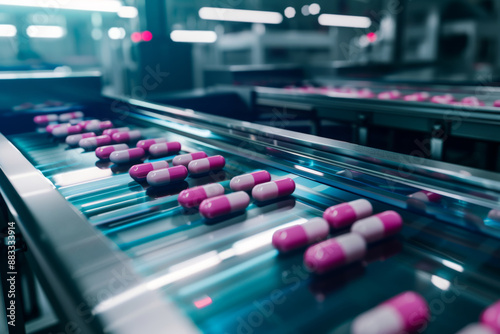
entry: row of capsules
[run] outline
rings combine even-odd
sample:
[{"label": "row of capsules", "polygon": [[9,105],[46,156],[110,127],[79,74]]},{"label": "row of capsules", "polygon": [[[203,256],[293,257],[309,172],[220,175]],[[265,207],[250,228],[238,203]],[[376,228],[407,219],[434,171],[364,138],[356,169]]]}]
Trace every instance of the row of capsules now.
[{"label": "row of capsules", "polygon": [[[311,219],[305,223],[277,230],[272,237],[272,245],[283,253],[289,252],[310,245],[305,252],[304,257],[305,266],[313,273],[322,274],[343,266],[362,260],[365,256],[368,244],[377,242],[396,234],[401,230],[403,222],[401,217],[396,211],[386,211],[373,215],[373,208],[370,202],[365,199],[360,199],[349,202],[343,203],[327,208],[324,212],[322,218],[318,217]],[[351,332],[357,334],[375,333],[394,334],[402,332],[411,332],[421,327],[429,317],[429,309],[426,301],[418,294],[412,291],[406,291],[386,301],[375,308],[364,313],[355,318],[351,327]],[[322,241],[327,238],[331,230],[336,231],[350,226],[350,232]]]},{"label": "row of capsules", "polygon": [[76,111],[74,112],[65,113],[59,114],[51,114],[39,115],[35,116],[33,120],[36,125],[41,126],[47,126],[48,124],[52,124],[50,128],[60,126],[64,124],[66,126],[75,125],[69,122],[72,122],[70,121],[83,119],[84,113],[80,111]]}]

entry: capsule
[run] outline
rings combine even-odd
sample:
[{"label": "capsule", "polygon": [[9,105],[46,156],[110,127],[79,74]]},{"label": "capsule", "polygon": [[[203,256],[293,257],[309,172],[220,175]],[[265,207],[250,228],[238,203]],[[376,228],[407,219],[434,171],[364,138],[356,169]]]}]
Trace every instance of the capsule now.
[{"label": "capsule", "polygon": [[141,148],[130,148],[132,149],[128,149],[119,151],[115,151],[110,154],[109,159],[112,162],[117,164],[130,163],[128,162],[136,161],[141,159],[146,155],[145,151]]},{"label": "capsule", "polygon": [[295,189],[295,182],[290,178],[285,178],[279,180],[263,183],[256,186],[252,189],[252,197],[259,201],[267,201],[291,195]]},{"label": "capsule", "polygon": [[97,119],[92,119],[90,120],[84,120],[79,122],[78,125],[79,125],[84,129],[85,129],[87,124],[94,122],[101,122]]},{"label": "capsule", "polygon": [[363,88],[363,89],[357,91],[356,94],[358,98],[374,98],[375,96],[375,95],[371,90],[367,88]]},{"label": "capsule", "polygon": [[191,161],[188,165],[188,169],[190,173],[195,175],[200,174],[206,173],[210,171],[214,171],[221,170],[225,165],[225,158],[219,155],[215,156],[207,157],[208,158],[199,159]]},{"label": "capsule", "polygon": [[71,146],[76,146],[78,145],[80,140],[86,138],[94,137],[97,135],[93,132],[87,132],[89,133],[76,134],[66,137],[66,143]]},{"label": "capsule", "polygon": [[180,205],[184,207],[189,208],[197,206],[206,199],[209,198],[222,195],[224,194],[224,187],[220,184],[215,183],[183,190],[178,196],[178,201]]},{"label": "capsule", "polygon": [[176,166],[174,167],[167,168],[151,171],[147,176],[147,183],[152,186],[162,186],[177,182],[182,181],[187,177],[188,173],[186,166]]},{"label": "capsule", "polygon": [[47,125],[46,128],[45,128],[48,133],[52,134],[52,132],[55,128],[62,127],[67,127],[72,125],[68,123],[63,123],[65,124],[55,124]]},{"label": "capsule", "polygon": [[151,171],[170,167],[167,161],[155,161],[157,162],[139,164],[132,166],[129,171],[129,175],[135,180],[138,181],[142,181],[146,179],[148,173],[151,172]]},{"label": "capsule", "polygon": [[105,160],[109,159],[110,154],[115,151],[120,151],[129,149],[129,146],[126,144],[116,144],[114,145],[110,145],[98,147],[95,152],[97,158],[102,159],[100,160]]},{"label": "capsule", "polygon": [[121,127],[119,128],[113,128],[105,129],[102,134],[105,135],[107,135],[111,137],[114,133],[123,132],[131,131],[129,127]]},{"label": "capsule", "polygon": [[468,325],[462,329],[458,332],[455,334],[496,334],[498,333],[491,328],[487,326],[477,323],[473,323]]},{"label": "capsule", "polygon": [[386,211],[367,218],[359,220],[353,224],[350,231],[364,237],[367,243],[372,243],[396,234],[401,230],[403,223],[401,216],[396,211]]},{"label": "capsule", "polygon": [[80,140],[78,145],[86,150],[93,150],[97,148],[98,147],[108,145],[111,143],[111,139],[109,136],[105,135],[101,135],[101,136],[86,138]]},{"label": "capsule", "polygon": [[406,291],[390,299],[370,310],[361,314],[354,319],[351,329],[351,334],[394,334],[414,332],[421,328],[429,319],[429,309],[426,301],[418,294],[411,291]]},{"label": "capsule", "polygon": [[201,215],[206,218],[210,219],[225,215],[236,212],[241,211],[247,208],[250,202],[250,197],[246,192],[240,191],[226,195],[222,195],[206,199],[201,202],[199,209]]},{"label": "capsule", "polygon": [[178,142],[164,142],[162,143],[152,144],[149,148],[149,153],[153,156],[158,157],[162,157],[166,156],[171,155],[180,151],[181,149],[181,144]]},{"label": "capsule", "polygon": [[323,218],[313,218],[305,223],[292,226],[278,230],[273,234],[272,241],[273,246],[281,252],[287,252],[307,245],[324,239],[329,235],[329,225]]},{"label": "capsule", "polygon": [[43,125],[51,122],[55,122],[58,121],[58,115],[56,114],[46,114],[48,115],[43,115],[35,116],[34,118],[34,122],[39,125]]},{"label": "capsule", "polygon": [[446,94],[444,95],[440,95],[432,96],[430,100],[430,102],[440,104],[450,104],[454,102],[454,97],[450,94]]},{"label": "capsule", "polygon": [[366,251],[366,242],[361,236],[352,233],[348,233],[319,243],[309,247],[304,254],[304,262],[307,268],[312,271],[320,274],[362,259],[365,255]]},{"label": "capsule", "polygon": [[370,202],[364,199],[360,199],[340,204],[327,208],[323,214],[323,218],[329,223],[332,228],[341,228],[349,226],[357,220],[368,217],[372,214],[373,210],[372,206]]},{"label": "capsule", "polygon": [[66,122],[72,119],[74,119],[83,118],[84,116],[83,112],[79,111],[75,111],[77,112],[64,113],[59,115],[59,121],[62,122]]},{"label": "capsule", "polygon": [[245,174],[232,178],[230,182],[230,188],[234,191],[245,191],[250,190],[256,185],[271,181],[271,176],[269,172],[262,170],[263,171],[252,172],[254,173]]},{"label": "capsule", "polygon": [[52,135],[54,135],[56,137],[65,137],[69,135],[76,134],[82,132],[82,128],[78,125],[72,125],[70,126],[65,126],[57,127],[52,130]]},{"label": "capsule", "polygon": [[473,106],[485,106],[485,103],[474,96],[470,96],[468,97],[464,97],[461,101],[461,103],[466,105]]},{"label": "capsule", "polygon": [[115,133],[111,136],[113,141],[117,143],[124,143],[137,140],[141,138],[142,134],[139,130],[131,130],[133,131],[119,132]]},{"label": "capsule", "polygon": [[159,143],[164,143],[168,141],[167,138],[156,138],[154,139],[147,139],[138,141],[136,147],[140,147],[144,149],[147,152],[149,150],[150,146]]},{"label": "capsule", "polygon": [[442,196],[438,194],[428,191],[423,190],[409,195],[410,198],[412,198],[420,200],[424,202],[432,202],[436,203],[441,201]]},{"label": "capsule", "polygon": [[207,154],[205,152],[199,151],[201,152],[197,152],[186,154],[176,156],[171,163],[175,166],[179,165],[183,165],[187,167],[188,165],[191,161],[200,159],[207,158]]},{"label": "capsule", "polygon": [[493,304],[483,311],[480,318],[480,322],[484,325],[485,325],[491,328],[498,333],[500,333],[500,300]]},{"label": "capsule", "polygon": [[410,94],[403,97],[404,100],[407,101],[414,101],[421,102],[426,100],[428,98],[421,96],[423,95],[414,94]]},{"label": "capsule", "polygon": [[114,127],[111,121],[90,121],[92,122],[88,122],[85,126],[85,130],[88,131],[98,131]]},{"label": "capsule", "polygon": [[493,106],[496,107],[500,107],[500,100],[496,100],[493,102]]},{"label": "capsule", "polygon": [[397,90],[391,90],[393,91],[388,91],[379,93],[377,96],[380,99],[390,99],[392,100],[397,99],[401,97],[401,92]]}]

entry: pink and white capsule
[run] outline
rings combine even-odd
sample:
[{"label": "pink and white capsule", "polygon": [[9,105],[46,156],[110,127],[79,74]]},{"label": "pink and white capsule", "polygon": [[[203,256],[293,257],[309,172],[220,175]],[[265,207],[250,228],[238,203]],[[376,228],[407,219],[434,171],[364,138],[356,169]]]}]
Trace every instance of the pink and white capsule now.
[{"label": "pink and white capsule", "polygon": [[84,129],[85,129],[87,124],[94,122],[101,122],[97,119],[90,119],[92,120],[87,120],[81,121],[77,124],[79,125]]},{"label": "pink and white capsule", "polygon": [[147,183],[152,186],[162,186],[181,181],[187,177],[188,173],[186,166],[176,166],[174,167],[167,168],[151,171],[147,176]]},{"label": "pink and white capsule", "polygon": [[454,102],[454,97],[450,94],[447,94],[443,95],[439,95],[431,97],[430,101],[433,103],[442,104],[450,104]]},{"label": "pink and white capsule", "polygon": [[346,227],[351,225],[357,220],[368,217],[372,214],[373,210],[372,206],[370,202],[364,199],[360,199],[340,204],[327,208],[323,214],[323,218],[329,223],[331,227],[336,229]]},{"label": "pink and white capsule", "polygon": [[500,107],[500,100],[496,100],[493,102],[493,106],[496,107]]},{"label": "pink and white capsule", "polygon": [[496,333],[500,333],[500,300],[490,306],[486,309],[484,311],[481,315],[480,320],[481,323],[493,329]]},{"label": "pink and white capsule", "polygon": [[82,132],[82,128],[78,125],[71,125],[71,126],[64,127],[66,126],[57,127],[52,130],[52,135],[53,135],[60,138],[65,137],[72,134],[76,134]]},{"label": "pink and white capsule", "polygon": [[230,188],[234,191],[244,191],[251,190],[255,186],[259,184],[271,181],[271,176],[268,171],[261,170],[263,171],[258,171],[247,174],[245,174],[232,178],[230,182]]},{"label": "pink and white capsule", "polygon": [[184,207],[189,208],[197,206],[206,199],[225,194],[224,193],[224,187],[220,184],[214,183],[206,185],[183,190],[178,196],[178,201],[180,205]]},{"label": "pink and white capsule", "polygon": [[114,142],[120,143],[124,143],[137,140],[141,138],[142,134],[139,130],[133,130],[131,131],[121,132],[113,133],[111,137]]},{"label": "pink and white capsule", "polygon": [[49,123],[58,121],[58,115],[56,114],[46,114],[48,115],[43,115],[35,116],[34,118],[34,122],[37,124],[41,125]]},{"label": "pink and white capsule", "polygon": [[442,196],[438,194],[428,191],[423,190],[409,195],[410,198],[412,198],[425,202],[432,202],[436,203],[441,201]]},{"label": "pink and white capsule", "polygon": [[397,90],[391,90],[393,91],[388,91],[379,93],[377,96],[380,99],[390,99],[392,100],[397,99],[401,97],[401,92]]},{"label": "pink and white capsule", "polygon": [[66,143],[71,146],[78,146],[80,140],[86,138],[94,137],[97,135],[93,132],[89,132],[87,133],[77,134],[66,137]]},{"label": "pink and white capsule", "polygon": [[188,169],[190,173],[195,175],[200,174],[206,173],[210,171],[214,171],[221,170],[225,165],[225,160],[223,156],[217,155],[218,156],[213,156],[201,159],[191,161],[188,165]]},{"label": "pink and white capsule", "polygon": [[111,121],[91,121],[85,125],[85,130],[88,131],[98,131],[114,127]]},{"label": "pink and white capsule", "polygon": [[477,323],[473,323],[468,325],[462,329],[458,332],[455,334],[497,334],[497,332],[491,328],[482,324]]},{"label": "pink and white capsule", "polygon": [[129,171],[129,175],[135,180],[137,181],[141,181],[146,180],[148,173],[151,172],[151,171],[170,167],[167,161],[155,161],[157,162],[139,164],[132,166]]},{"label": "pink and white capsule", "polygon": [[115,151],[110,154],[109,159],[112,162],[117,164],[130,163],[128,162],[136,161],[141,159],[146,155],[145,151],[141,148],[130,148],[132,149],[128,149],[119,151]]},{"label": "pink and white capsule", "polygon": [[129,149],[129,146],[126,144],[116,144],[114,145],[110,145],[98,147],[95,152],[97,158],[102,159],[100,160],[105,160],[109,159],[110,154],[115,151],[120,151]]},{"label": "pink and white capsule", "polygon": [[366,251],[366,242],[359,234],[348,233],[319,243],[309,247],[304,254],[304,264],[312,271],[320,274],[362,259],[365,255]]},{"label": "pink and white capsule", "polygon": [[225,215],[236,212],[241,211],[247,208],[250,202],[250,197],[246,192],[240,191],[226,195],[222,195],[206,199],[201,202],[199,209],[201,215],[206,218],[210,219]]},{"label": "pink and white capsule", "polygon": [[181,144],[178,142],[161,142],[156,144],[152,144],[149,148],[149,153],[154,156],[157,157],[161,157],[171,155],[180,151],[181,149]]},{"label": "pink and white capsule", "polygon": [[390,299],[370,310],[356,317],[352,323],[351,334],[393,334],[414,332],[422,327],[429,319],[429,308],[427,302],[418,294],[411,291],[406,291]]},{"label": "pink and white capsule", "polygon": [[140,147],[144,149],[147,152],[152,145],[159,143],[164,143],[168,141],[167,138],[157,138],[153,139],[147,139],[138,141],[136,147]]},{"label": "pink and white capsule", "polygon": [[367,218],[359,220],[352,225],[351,232],[361,236],[369,243],[375,242],[396,234],[401,230],[403,223],[401,216],[396,211],[386,211]]},{"label": "pink and white capsule", "polygon": [[83,118],[84,116],[83,112],[79,111],[75,111],[77,112],[64,113],[59,115],[59,121],[62,122],[66,122],[72,119],[76,119]]},{"label": "pink and white capsule", "polygon": [[466,105],[473,106],[485,106],[485,103],[474,96],[470,96],[468,97],[464,97],[461,101],[461,103]]},{"label": "pink and white capsule", "polygon": [[131,131],[129,127],[122,127],[120,128],[114,128],[106,129],[103,131],[103,135],[107,135],[111,137],[114,133],[123,132]]},{"label": "pink and white capsule", "polygon": [[295,182],[290,178],[285,178],[279,180],[263,183],[256,186],[252,189],[252,197],[259,201],[267,201],[282,197],[288,196],[292,194],[295,190]]},{"label": "pink and white capsule", "polygon": [[86,138],[80,140],[78,145],[86,150],[93,150],[97,148],[98,147],[108,145],[111,143],[111,139],[109,136],[105,135],[101,135],[101,136]]},{"label": "pink and white capsule", "polygon": [[287,252],[307,245],[324,239],[329,235],[329,225],[323,218],[313,218],[312,219],[302,224],[292,226],[278,230],[273,234],[272,241],[273,246],[281,252]]},{"label": "pink and white capsule", "polygon": [[176,156],[172,161],[172,164],[175,166],[179,165],[183,165],[187,167],[188,165],[191,161],[200,159],[207,158],[207,154],[205,152],[199,151],[201,152],[197,152],[186,154]]},{"label": "pink and white capsule", "polygon": [[63,123],[65,124],[55,124],[47,125],[46,128],[45,128],[48,133],[52,134],[52,132],[55,128],[62,127],[67,127],[72,125],[68,123]]}]

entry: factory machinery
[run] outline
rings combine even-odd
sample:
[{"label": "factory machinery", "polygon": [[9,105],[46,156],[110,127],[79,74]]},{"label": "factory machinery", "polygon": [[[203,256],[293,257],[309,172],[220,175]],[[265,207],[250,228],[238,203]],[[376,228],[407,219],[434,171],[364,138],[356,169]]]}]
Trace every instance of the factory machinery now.
[{"label": "factory machinery", "polygon": [[[392,323],[392,330],[412,330],[423,333],[455,333],[471,323],[482,322],[481,331],[493,330],[483,311],[500,299],[500,180],[496,173],[383,151],[353,144],[272,127],[144,101],[108,96],[98,103],[85,103],[23,111],[3,120],[0,142],[0,180],[4,231],[15,230],[17,258],[25,256],[56,310],[62,327],[84,333],[351,333],[368,333],[366,321],[373,320],[366,312],[395,297],[384,306],[390,311],[375,314],[376,321],[369,325]],[[142,159],[144,163],[166,161],[171,165],[177,155],[198,152],[224,157],[226,166],[199,176],[191,174],[180,182],[159,186],[153,182],[138,182],[129,175],[130,165],[99,159],[93,149],[73,147],[32,122],[34,116],[64,113],[79,110],[84,120],[98,119],[112,128],[124,128],[141,136],[127,143],[134,148],[138,139],[160,138],[180,144],[180,150],[155,158],[151,153]],[[321,217],[333,206],[361,199],[371,203],[373,215],[392,210],[402,217],[403,229],[393,235],[367,242],[366,251],[353,255],[339,266],[321,270],[307,262],[305,243],[313,244],[321,240],[309,240],[296,249],[285,252],[272,242],[274,233]],[[246,193],[250,203],[212,219],[196,208],[179,206],[180,193],[194,187],[219,183],[227,194],[235,193],[229,181],[238,175],[266,170],[273,181],[291,179],[296,187],[291,195],[263,201],[251,190]],[[327,228],[328,241],[351,234],[349,224]],[[22,117],[23,130],[11,131],[7,122],[18,123]],[[403,322],[394,319],[389,312],[402,312]],[[22,299],[18,297],[18,320],[22,318]],[[414,298],[413,305],[402,301]],[[351,246],[344,242],[344,253]]]}]

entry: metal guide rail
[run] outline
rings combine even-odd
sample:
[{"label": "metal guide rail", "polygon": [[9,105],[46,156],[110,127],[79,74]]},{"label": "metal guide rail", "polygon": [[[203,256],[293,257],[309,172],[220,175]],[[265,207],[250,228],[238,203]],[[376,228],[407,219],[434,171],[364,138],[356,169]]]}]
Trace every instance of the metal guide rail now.
[{"label": "metal guide rail", "polygon": [[[402,163],[401,156],[344,143],[158,105],[134,101],[124,101],[111,113],[113,124],[140,130],[145,138],[163,137],[182,144],[181,154],[204,150],[209,156],[220,154],[226,158],[226,166],[222,171],[199,177],[191,177],[173,186],[157,188],[133,181],[128,174],[128,167],[97,160],[94,153],[67,146],[44,133],[28,132],[0,138],[1,148],[10,158],[0,157],[2,193],[19,223],[43,275],[49,277],[47,284],[63,307],[68,318],[93,332],[107,331],[119,333],[149,332],[160,333],[166,328],[177,333],[300,333],[310,331],[317,333],[349,333],[352,320],[361,313],[403,291],[412,290],[421,294],[429,303],[432,316],[424,333],[453,332],[476,320],[484,308],[500,298],[499,242],[500,223],[491,218],[492,210],[498,209],[500,186],[494,174],[430,161],[414,165]],[[283,256],[271,246],[271,236],[277,229],[318,217],[330,206],[360,198],[371,200],[375,211],[396,210],[405,219],[401,234],[388,240],[370,245],[366,257],[359,263],[322,275],[311,274],[303,265],[303,249]],[[267,170],[274,179],[289,177],[298,185],[292,196],[264,204],[252,200],[246,211],[215,220],[205,220],[196,209],[184,209],[178,205],[177,196],[182,189],[218,182],[230,193],[229,181],[232,177],[257,170]],[[422,202],[411,196],[423,189],[443,196],[439,202]],[[147,158],[149,162],[173,159],[174,155],[159,159]],[[331,233],[333,237],[347,232],[342,229]],[[118,280],[116,272],[126,272]]]}]

